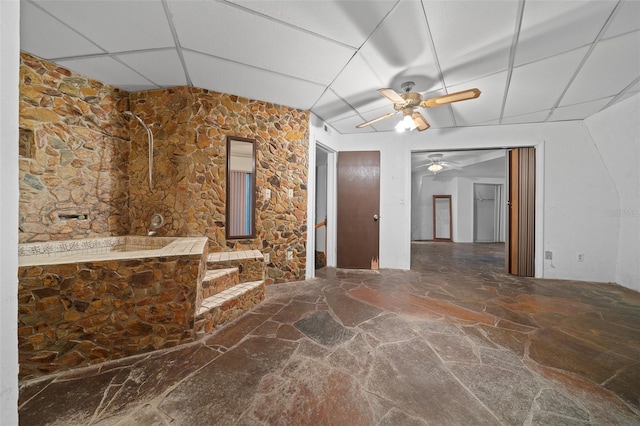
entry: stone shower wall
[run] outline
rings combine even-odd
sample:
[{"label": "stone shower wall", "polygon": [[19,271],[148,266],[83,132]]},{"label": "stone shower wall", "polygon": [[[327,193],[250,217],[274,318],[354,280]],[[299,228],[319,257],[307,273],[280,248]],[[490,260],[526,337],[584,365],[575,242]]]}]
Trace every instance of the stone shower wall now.
[{"label": "stone shower wall", "polygon": [[[155,141],[153,178],[155,186],[150,191],[148,183],[148,145],[146,132],[139,124],[132,125],[130,168],[130,213],[131,233],[139,235],[148,233],[151,215],[158,212],[165,217],[165,225],[158,230],[158,236],[208,236],[210,252],[246,249],[257,249],[270,255],[270,262],[267,266],[267,283],[300,280],[305,278],[306,244],[308,145],[309,112],[292,108],[191,87],[178,87],[169,89],[132,93],[130,99],[132,111],[152,127]],[[256,226],[257,238],[249,240],[225,240],[226,160],[226,139],[228,135],[255,139],[257,144],[256,173]],[[287,250],[292,250],[294,260],[286,261]],[[270,188],[271,198],[266,200],[263,193]],[[288,189],[293,189],[294,197],[288,197]]]},{"label": "stone shower wall", "polygon": [[128,200],[129,182],[128,172],[129,142],[129,126],[120,113],[129,107],[129,93],[90,79],[44,60],[22,53],[21,57],[19,90],[20,134],[20,197],[19,208],[20,222],[19,243],[123,235],[129,230]]}]

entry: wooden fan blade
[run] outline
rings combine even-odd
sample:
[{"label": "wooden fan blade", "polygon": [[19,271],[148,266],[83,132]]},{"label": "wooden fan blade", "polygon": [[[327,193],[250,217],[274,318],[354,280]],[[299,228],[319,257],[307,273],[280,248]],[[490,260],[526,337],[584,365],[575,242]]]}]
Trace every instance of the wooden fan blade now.
[{"label": "wooden fan blade", "polygon": [[418,131],[423,131],[429,128],[431,126],[430,125],[422,114],[418,112],[412,112],[412,117]]},{"label": "wooden fan blade", "polygon": [[376,90],[380,93],[380,94],[388,99],[395,104],[404,104],[406,103],[405,99],[401,96],[394,90],[390,88],[384,88]]},{"label": "wooden fan blade", "polygon": [[396,113],[397,115],[397,111],[395,112],[391,112],[384,115],[371,120],[364,123],[362,123],[356,126],[356,128],[362,128],[369,125],[377,122],[395,115]]},{"label": "wooden fan blade", "polygon": [[474,99],[480,96],[481,93],[479,89],[476,88],[468,90],[462,91],[425,100],[420,103],[421,107],[429,108],[441,105],[467,100]]}]

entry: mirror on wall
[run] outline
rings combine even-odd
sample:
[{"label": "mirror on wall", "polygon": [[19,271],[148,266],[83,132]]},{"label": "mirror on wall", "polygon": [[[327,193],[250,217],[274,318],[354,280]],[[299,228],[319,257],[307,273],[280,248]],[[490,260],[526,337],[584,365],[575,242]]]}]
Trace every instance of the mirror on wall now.
[{"label": "mirror on wall", "polygon": [[227,136],[227,166],[226,239],[242,239],[255,238],[255,140],[231,136]]},{"label": "mirror on wall", "polygon": [[433,195],[433,225],[434,241],[452,241],[452,223],[451,200],[451,195]]}]

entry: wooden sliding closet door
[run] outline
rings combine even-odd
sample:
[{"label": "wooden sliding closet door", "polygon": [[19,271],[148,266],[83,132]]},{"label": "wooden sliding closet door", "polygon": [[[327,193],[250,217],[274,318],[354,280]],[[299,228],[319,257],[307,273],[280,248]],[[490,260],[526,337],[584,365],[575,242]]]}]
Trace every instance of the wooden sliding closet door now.
[{"label": "wooden sliding closet door", "polygon": [[509,191],[508,210],[508,235],[506,259],[506,267],[507,273],[519,276],[533,277],[535,273],[535,148],[518,148],[510,150],[508,158]]}]

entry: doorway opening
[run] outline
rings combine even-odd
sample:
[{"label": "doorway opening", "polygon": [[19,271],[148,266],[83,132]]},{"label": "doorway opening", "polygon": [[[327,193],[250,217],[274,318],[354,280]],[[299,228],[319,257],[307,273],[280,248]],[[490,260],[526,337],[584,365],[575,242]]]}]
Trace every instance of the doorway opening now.
[{"label": "doorway opening", "polygon": [[315,224],[314,228],[315,238],[315,270],[320,269],[327,266],[328,244],[328,198],[329,160],[330,152],[320,145],[316,145],[316,174],[315,213]]},{"label": "doorway opening", "polygon": [[[505,188],[507,183],[506,149],[482,149],[478,150],[434,151],[411,152],[412,171],[411,225],[411,266],[421,264],[420,259],[415,259],[421,253],[430,257],[435,252],[451,250],[452,255],[462,250],[470,256],[476,255],[484,259],[493,258],[498,262],[504,263],[504,256],[506,233],[506,203]],[[435,216],[438,211],[435,204],[443,194],[450,196],[451,219],[449,240],[444,240],[436,235],[438,222]],[[470,245],[483,243],[485,247],[474,251]],[[466,250],[461,243],[469,243]],[[430,249],[428,245],[441,245]],[[446,249],[443,245],[451,245],[451,249]]]},{"label": "doorway opening", "polygon": [[473,183],[474,199],[474,231],[473,242],[478,243],[491,243],[504,242],[504,221],[503,206],[506,204],[502,197],[503,191],[503,184]]}]

